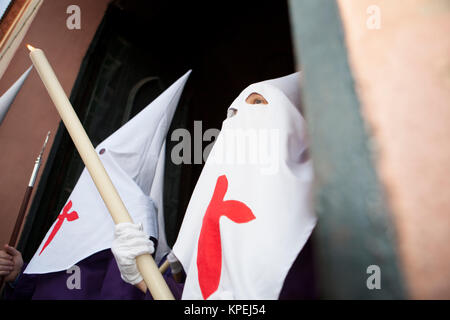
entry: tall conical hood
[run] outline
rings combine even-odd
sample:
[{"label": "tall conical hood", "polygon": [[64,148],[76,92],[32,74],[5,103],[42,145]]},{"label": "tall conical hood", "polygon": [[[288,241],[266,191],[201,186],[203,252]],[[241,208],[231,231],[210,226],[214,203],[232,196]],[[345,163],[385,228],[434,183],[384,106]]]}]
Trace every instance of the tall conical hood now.
[{"label": "tall conical hood", "polygon": [[164,142],[176,108],[185,84],[190,74],[190,70],[180,78],[143,110],[100,144],[96,149],[106,148],[126,173],[137,183],[144,193],[148,195],[152,184],[161,148]]},{"label": "tall conical hood", "polygon": [[[162,207],[161,200],[162,184],[161,169],[156,170],[158,163],[162,169],[164,158],[161,152],[170,124],[186,81],[190,72],[189,71],[138,114],[96,147],[100,159],[132,218],[134,223],[141,223],[145,233],[159,240],[158,209]],[[57,219],[48,232],[35,255],[28,265],[24,273],[46,273],[64,270],[91,255],[105,249],[110,248],[113,240],[114,223],[87,170],[85,168],[70,196]],[[148,195],[153,185],[152,196]],[[151,197],[158,197],[154,201]]]},{"label": "tall conical hood", "polygon": [[300,86],[302,77],[301,72],[297,72],[286,76],[281,77],[260,82],[261,83],[254,84],[254,86],[267,85],[274,87],[283,92],[295,107],[299,109],[301,105],[301,99],[300,90],[301,92]]},{"label": "tall conical hood", "polygon": [[14,84],[0,97],[0,126],[8,111],[14,100],[21,88],[29,74],[32,68],[32,66],[30,66]]}]

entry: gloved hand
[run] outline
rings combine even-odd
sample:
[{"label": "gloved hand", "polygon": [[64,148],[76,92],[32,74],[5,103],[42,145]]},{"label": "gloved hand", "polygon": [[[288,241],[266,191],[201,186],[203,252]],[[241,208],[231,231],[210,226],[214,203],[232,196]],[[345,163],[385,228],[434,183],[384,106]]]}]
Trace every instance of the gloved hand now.
[{"label": "gloved hand", "polygon": [[151,254],[155,251],[153,242],[150,240],[148,235],[144,233],[142,224],[124,223],[120,223],[115,226],[114,238],[111,249],[119,268],[123,280],[128,283],[134,285],[142,281],[143,279],[138,270],[136,263],[136,257],[146,253]]}]

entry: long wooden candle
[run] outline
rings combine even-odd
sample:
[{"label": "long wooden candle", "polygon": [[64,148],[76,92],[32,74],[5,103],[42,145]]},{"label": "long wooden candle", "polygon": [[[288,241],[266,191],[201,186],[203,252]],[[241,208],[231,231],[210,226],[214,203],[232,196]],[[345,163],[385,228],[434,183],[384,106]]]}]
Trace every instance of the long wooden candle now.
[{"label": "long wooden candle", "polygon": [[[115,223],[133,222],[115,187],[110,179],[93,146],[57,78],[46,57],[43,51],[28,45],[30,52],[30,57],[44,84],[82,159]],[[137,257],[137,266],[142,276],[154,299],[160,300],[173,300],[174,298],[151,255],[148,254]]]}]

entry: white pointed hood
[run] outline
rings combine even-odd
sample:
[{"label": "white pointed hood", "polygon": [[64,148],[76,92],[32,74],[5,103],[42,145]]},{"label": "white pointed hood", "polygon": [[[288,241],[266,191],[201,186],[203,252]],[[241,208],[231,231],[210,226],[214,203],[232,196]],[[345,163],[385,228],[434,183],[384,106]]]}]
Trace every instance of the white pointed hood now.
[{"label": "white pointed hood", "polygon": [[5,117],[15,98],[22,87],[30,72],[32,68],[32,66],[30,66],[14,84],[0,97],[0,126],[3,121]]},{"label": "white pointed hood", "polygon": [[[243,90],[230,106],[236,113],[223,121],[222,129],[211,151],[191,197],[173,252],[182,264],[187,274],[182,299],[277,299],[282,288],[287,273],[315,227],[316,221],[311,199],[313,178],[313,168],[307,152],[308,146],[305,122],[300,112],[300,75],[296,73],[285,77],[253,84]],[[249,104],[246,99],[253,93],[258,93],[266,99],[267,103]]]},{"label": "white pointed hood", "polygon": [[[150,196],[150,189],[161,187],[161,183],[153,183],[158,162],[167,133],[185,84],[190,73],[189,71],[138,114],[96,147],[99,157],[131,216],[134,223],[142,223],[145,232],[158,239],[158,216],[156,204]],[[48,232],[24,273],[45,273],[66,270],[78,262],[99,251],[110,248],[113,240],[114,223],[87,170],[84,169],[66,204],[57,219]],[[152,190],[154,194],[158,190]]]},{"label": "white pointed hood", "polygon": [[96,149],[99,150],[106,147],[124,171],[137,183],[144,193],[148,195],[153,181],[159,156],[180,97],[186,81],[189,76],[191,71],[189,71],[180,78],[158,97],[147,107],[134,117],[127,123],[97,146]]}]

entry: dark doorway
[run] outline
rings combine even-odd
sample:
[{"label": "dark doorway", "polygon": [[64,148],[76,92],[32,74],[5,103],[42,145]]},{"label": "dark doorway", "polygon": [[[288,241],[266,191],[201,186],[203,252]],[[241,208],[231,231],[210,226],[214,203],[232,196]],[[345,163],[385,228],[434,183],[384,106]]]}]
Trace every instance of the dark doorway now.
[{"label": "dark doorway", "polygon": [[[193,70],[182,97],[168,135],[166,152],[169,156],[171,148],[179,142],[170,140],[171,131],[177,128],[187,128],[192,134],[194,121],[202,121],[203,132],[209,128],[220,128],[228,107],[238,94],[249,84],[295,72],[287,5],[286,1],[182,1],[117,0],[111,3],[87,53],[71,95],[71,100],[90,138],[95,146],[151,101],[163,90],[189,69]],[[64,127],[60,125],[52,150],[27,219],[19,246],[27,262],[31,258],[70,194],[82,170],[83,165]],[[167,238],[170,246],[174,243],[192,192],[202,168],[202,164],[173,164],[167,155],[165,181],[165,218]]]}]

